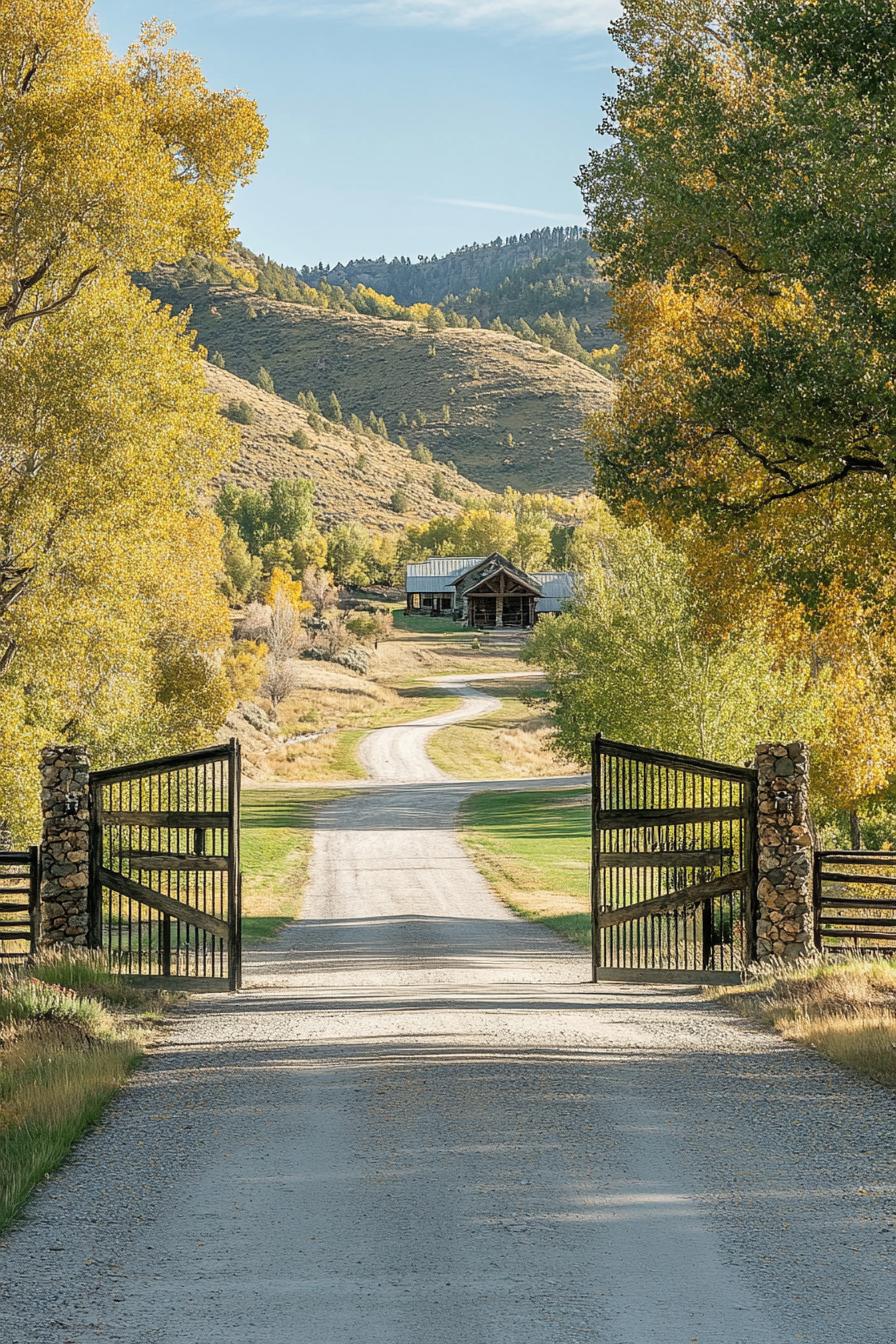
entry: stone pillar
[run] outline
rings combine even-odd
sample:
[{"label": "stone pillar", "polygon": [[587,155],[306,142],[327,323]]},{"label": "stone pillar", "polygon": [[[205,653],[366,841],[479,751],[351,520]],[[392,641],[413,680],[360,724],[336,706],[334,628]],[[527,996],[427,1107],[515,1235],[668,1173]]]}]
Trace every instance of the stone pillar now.
[{"label": "stone pillar", "polygon": [[89,758],[83,747],[54,745],[44,748],[41,757],[41,796],[43,816],[43,874],[41,890],[42,944],[86,947],[88,938],[89,791]]},{"label": "stone pillar", "polygon": [[808,796],[809,771],[808,750],[803,742],[788,744],[762,744],[757,747],[755,764],[758,771],[758,883],[757,960],[776,958],[792,960],[813,951],[812,888],[813,849]]}]

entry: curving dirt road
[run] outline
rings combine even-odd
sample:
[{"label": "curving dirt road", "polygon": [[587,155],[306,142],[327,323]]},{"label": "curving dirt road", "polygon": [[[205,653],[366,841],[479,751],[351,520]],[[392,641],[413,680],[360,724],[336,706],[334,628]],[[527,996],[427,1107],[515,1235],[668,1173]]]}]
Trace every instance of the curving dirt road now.
[{"label": "curving dirt road", "polygon": [[[894,1096],[701,1004],[692,992],[587,985],[587,959],[542,929],[511,917],[472,868],[452,832],[456,805],[469,789],[432,773],[419,725],[372,734],[364,749],[369,770],[384,784],[331,803],[322,811],[304,917],[273,947],[250,958],[248,992],[192,1005],[98,1130],[36,1197],[0,1259],[1,1344],[305,1344],[853,1344],[890,1344],[894,1335]],[[455,715],[485,711],[487,700],[473,696]]]}]

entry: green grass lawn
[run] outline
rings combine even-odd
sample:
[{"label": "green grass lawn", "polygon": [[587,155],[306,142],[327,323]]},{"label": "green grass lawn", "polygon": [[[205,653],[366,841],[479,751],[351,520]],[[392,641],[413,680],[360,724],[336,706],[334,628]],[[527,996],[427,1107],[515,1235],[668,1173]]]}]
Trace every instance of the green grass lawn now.
[{"label": "green grass lawn", "polygon": [[243,909],[242,930],[244,946],[272,938],[281,928],[299,915],[311,852],[315,814],[321,804],[341,796],[339,790],[329,789],[249,788],[242,789],[241,865],[243,872]]},{"label": "green grass lawn", "polygon": [[472,634],[461,623],[449,618],[441,617],[408,615],[405,610],[394,610],[393,615],[393,622],[397,630],[407,631],[424,634],[449,633],[464,635],[469,639]]},{"label": "green grass lawn", "polygon": [[506,793],[487,793],[471,796],[462,807],[460,827],[461,839],[475,863],[500,898],[521,915],[545,924],[575,942],[590,945],[590,792],[587,788]]}]

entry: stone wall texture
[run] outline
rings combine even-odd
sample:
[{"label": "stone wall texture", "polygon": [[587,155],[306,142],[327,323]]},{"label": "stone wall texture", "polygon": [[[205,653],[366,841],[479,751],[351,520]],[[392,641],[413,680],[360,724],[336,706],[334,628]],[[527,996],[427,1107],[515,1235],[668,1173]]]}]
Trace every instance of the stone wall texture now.
[{"label": "stone wall texture", "polygon": [[89,758],[83,747],[58,745],[45,748],[41,756],[41,797],[43,816],[43,875],[41,891],[42,945],[87,946],[88,937],[89,776]]},{"label": "stone wall texture", "polygon": [[758,883],[757,960],[776,958],[794,960],[813,951],[812,902],[813,843],[809,811],[809,768],[808,749],[802,742],[787,744],[773,743],[757,746],[755,765],[758,771]]}]

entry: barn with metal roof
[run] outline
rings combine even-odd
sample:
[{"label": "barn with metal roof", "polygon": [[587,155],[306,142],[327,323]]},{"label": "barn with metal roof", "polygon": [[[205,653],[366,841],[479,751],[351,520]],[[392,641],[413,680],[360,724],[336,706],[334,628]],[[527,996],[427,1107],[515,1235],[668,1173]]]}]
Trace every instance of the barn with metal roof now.
[{"label": "barn with metal roof", "polygon": [[498,553],[483,557],[433,557],[425,561],[409,563],[406,570],[406,607],[408,614],[449,616],[472,628],[530,628],[542,614],[557,614],[573,594],[574,582],[572,573],[555,571],[526,572]]}]

